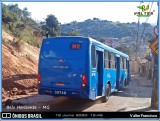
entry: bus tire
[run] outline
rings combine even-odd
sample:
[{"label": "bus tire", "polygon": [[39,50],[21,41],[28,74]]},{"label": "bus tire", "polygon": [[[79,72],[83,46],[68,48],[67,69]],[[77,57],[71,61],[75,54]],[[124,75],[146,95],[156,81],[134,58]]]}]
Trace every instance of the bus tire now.
[{"label": "bus tire", "polygon": [[107,102],[109,100],[110,90],[110,85],[108,83],[106,86],[106,91],[105,96],[102,97],[102,102]]}]

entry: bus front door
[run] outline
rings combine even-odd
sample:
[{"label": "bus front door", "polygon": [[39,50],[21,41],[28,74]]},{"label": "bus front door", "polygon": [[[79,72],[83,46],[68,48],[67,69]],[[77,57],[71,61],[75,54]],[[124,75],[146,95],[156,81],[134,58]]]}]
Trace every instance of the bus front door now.
[{"label": "bus front door", "polygon": [[129,85],[130,77],[130,64],[128,59],[127,61],[127,85]]},{"label": "bus front door", "polygon": [[96,63],[97,67],[96,65],[97,68],[97,96],[102,96],[103,82],[103,52],[96,50],[96,58],[97,62],[96,60],[97,64]]},{"label": "bus front door", "polygon": [[117,71],[116,76],[116,89],[119,89],[120,87],[120,57],[116,57],[116,66],[117,64],[116,68],[117,66],[117,70],[116,73]]}]

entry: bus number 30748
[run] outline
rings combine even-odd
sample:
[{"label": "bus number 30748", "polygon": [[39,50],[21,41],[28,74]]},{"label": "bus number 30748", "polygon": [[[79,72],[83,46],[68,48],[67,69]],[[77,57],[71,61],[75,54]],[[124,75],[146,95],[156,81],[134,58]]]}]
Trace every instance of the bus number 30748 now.
[{"label": "bus number 30748", "polygon": [[66,91],[55,91],[55,94],[61,94],[66,95]]}]

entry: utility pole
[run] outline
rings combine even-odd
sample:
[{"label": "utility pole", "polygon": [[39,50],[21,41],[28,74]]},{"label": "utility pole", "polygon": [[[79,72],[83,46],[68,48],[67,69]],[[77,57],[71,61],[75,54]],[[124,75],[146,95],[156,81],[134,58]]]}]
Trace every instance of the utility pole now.
[{"label": "utility pole", "polygon": [[135,61],[137,61],[137,57],[138,45],[138,41],[139,33],[138,35],[139,31],[139,18],[138,21],[138,29],[137,33],[136,46],[136,50],[135,57]]},{"label": "utility pole", "polygon": [[[153,52],[152,56],[154,57],[154,63],[153,61],[154,69],[152,81],[152,92],[151,103],[151,107],[155,109],[158,109],[158,55],[155,55]],[[159,26],[158,22],[159,18],[158,16],[157,23],[158,28]],[[158,32],[157,39],[158,41],[158,36],[159,34]],[[157,5],[160,4],[160,3],[159,1]],[[158,14],[160,14],[159,11],[158,9]]]},{"label": "utility pole", "polygon": [[158,59],[157,55],[153,54],[154,58],[154,64],[153,62],[154,67],[152,81],[152,92],[151,103],[151,107],[154,109],[158,109]]},{"label": "utility pole", "polygon": [[[139,27],[140,21],[140,17],[138,17],[138,28],[137,33],[136,46],[135,59],[136,62],[137,60],[137,55],[139,48],[139,42],[138,44],[139,40]],[[140,5],[144,2],[141,1],[139,6],[142,6]],[[140,8],[139,11],[140,13]]]}]

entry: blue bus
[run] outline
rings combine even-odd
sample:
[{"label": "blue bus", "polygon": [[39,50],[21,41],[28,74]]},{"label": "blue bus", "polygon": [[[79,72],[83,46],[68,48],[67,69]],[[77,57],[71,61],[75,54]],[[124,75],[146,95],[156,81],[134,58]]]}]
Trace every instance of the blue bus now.
[{"label": "blue bus", "polygon": [[88,37],[81,37],[77,36],[71,37],[59,37],[49,38],[43,39],[40,51],[38,69],[38,93],[40,94],[56,96],[62,96],[77,97],[95,100],[100,97],[104,103],[109,99],[109,94],[114,91],[118,89],[118,90],[129,84],[130,76],[129,56],[100,42]]}]

